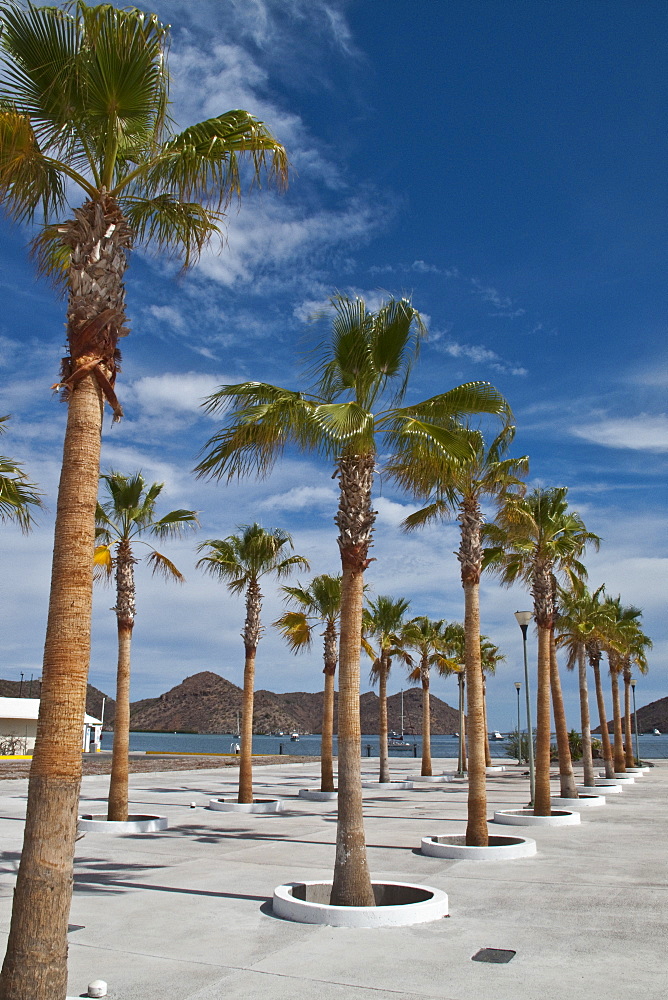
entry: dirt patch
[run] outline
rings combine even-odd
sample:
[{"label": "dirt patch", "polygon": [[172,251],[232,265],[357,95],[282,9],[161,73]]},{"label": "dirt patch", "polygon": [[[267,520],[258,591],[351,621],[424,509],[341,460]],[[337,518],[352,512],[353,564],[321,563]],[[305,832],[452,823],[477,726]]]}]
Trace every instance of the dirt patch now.
[{"label": "dirt patch", "polygon": [[[200,756],[131,756],[129,762],[130,773],[177,771],[238,767],[239,756],[222,757]],[[111,754],[96,754],[83,757],[83,775],[109,774],[111,770]],[[16,779],[29,777],[31,760],[21,761],[0,761],[0,779]],[[279,763],[293,764],[298,763],[311,763],[319,759],[314,757],[285,755],[253,757],[253,767]]]}]

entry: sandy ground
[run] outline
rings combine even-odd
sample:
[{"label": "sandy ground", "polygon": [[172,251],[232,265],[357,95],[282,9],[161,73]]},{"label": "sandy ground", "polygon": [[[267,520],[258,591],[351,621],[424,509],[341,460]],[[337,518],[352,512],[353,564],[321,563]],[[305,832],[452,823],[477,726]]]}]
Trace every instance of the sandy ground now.
[{"label": "sandy ground", "polygon": [[[238,766],[239,760],[237,755],[221,756],[201,756],[193,755],[173,756],[130,754],[129,763],[130,773],[156,772],[215,769]],[[87,754],[83,758],[83,775],[111,774],[111,753]],[[0,779],[15,779],[29,777],[31,760],[1,760],[0,765]],[[309,763],[316,759],[302,756],[281,755],[271,756],[253,756],[253,767],[271,764],[292,763]]]}]

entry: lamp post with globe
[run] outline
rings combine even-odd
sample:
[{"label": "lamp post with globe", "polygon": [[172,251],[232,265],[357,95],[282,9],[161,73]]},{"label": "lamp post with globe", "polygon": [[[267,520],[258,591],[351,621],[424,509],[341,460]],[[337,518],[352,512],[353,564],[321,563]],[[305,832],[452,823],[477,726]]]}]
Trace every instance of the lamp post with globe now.
[{"label": "lamp post with globe", "polygon": [[532,722],[529,678],[527,654],[527,631],[529,623],[533,616],[531,611],[518,611],[514,613],[523,637],[523,649],[527,718],[528,757],[529,763],[530,793],[530,805],[534,806],[535,790],[535,775]]}]

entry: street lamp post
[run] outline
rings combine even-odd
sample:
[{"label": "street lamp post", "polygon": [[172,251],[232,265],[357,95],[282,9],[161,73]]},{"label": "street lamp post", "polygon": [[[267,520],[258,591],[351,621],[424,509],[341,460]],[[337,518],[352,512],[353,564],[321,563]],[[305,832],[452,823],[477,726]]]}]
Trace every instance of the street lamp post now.
[{"label": "street lamp post", "polygon": [[464,679],[464,670],[458,672],[459,696],[459,748],[458,771],[458,776],[462,777],[466,771],[465,733],[464,688],[465,684]]},{"label": "street lamp post", "polygon": [[521,765],[522,761],[521,732],[520,725],[521,727],[520,712],[520,700],[521,682],[515,682],[515,686],[517,693],[517,724],[518,746],[518,764]]},{"label": "street lamp post", "polygon": [[634,721],[635,741],[635,755],[637,764],[640,765],[639,741],[638,726],[636,707],[635,689],[637,681],[634,677],[630,682],[632,690],[633,698]]},{"label": "street lamp post", "polygon": [[527,653],[527,633],[528,625],[532,618],[532,613],[528,611],[519,611],[514,614],[522,633],[523,639],[523,650],[526,700],[528,749],[530,788],[530,805],[534,806],[535,790],[535,775],[531,710],[530,690]]}]

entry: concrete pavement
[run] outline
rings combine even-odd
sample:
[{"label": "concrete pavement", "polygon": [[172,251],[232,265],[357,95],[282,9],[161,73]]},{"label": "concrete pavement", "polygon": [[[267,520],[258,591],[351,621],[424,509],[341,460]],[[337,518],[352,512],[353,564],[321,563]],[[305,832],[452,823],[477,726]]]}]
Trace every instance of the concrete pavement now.
[{"label": "concrete pavement", "polygon": [[[599,808],[583,811],[579,827],[526,829],[539,845],[535,858],[489,862],[447,861],[419,854],[421,836],[463,832],[466,818],[466,785],[416,785],[413,790],[365,790],[365,812],[369,863],[373,878],[424,883],[449,893],[450,917],[414,927],[358,930],[292,923],[273,917],[270,902],[275,885],[302,879],[332,878],[337,803],[299,799],[299,788],[318,787],[318,764],[284,763],[255,768],[255,795],[281,795],[286,811],[275,815],[226,814],[206,809],[209,798],[234,792],[236,770],[161,772],[131,775],[131,811],[167,814],[170,828],[157,834],[118,836],[90,832],[77,844],[76,885],[71,913],[69,995],[80,996],[92,980],[105,979],[115,1000],[296,1000],[562,1000],[567,997],[595,1000],[664,1000],[668,993],[668,884],[666,831],[668,827],[668,762],[658,761],[650,773]],[[27,781],[0,781],[2,872],[0,884],[0,932],[6,941],[14,877],[21,845]],[[513,767],[488,779],[488,813],[526,804],[529,782]],[[82,812],[102,812],[109,778],[95,775],[82,780]],[[508,964],[484,964],[471,959],[483,947],[517,952]],[[393,776],[419,775],[419,760],[392,760]],[[364,774],[375,778],[377,761],[362,760]],[[518,828],[492,826],[490,832],[522,834]],[[435,770],[452,768],[453,762],[436,760]]]}]

